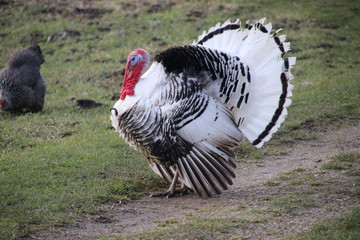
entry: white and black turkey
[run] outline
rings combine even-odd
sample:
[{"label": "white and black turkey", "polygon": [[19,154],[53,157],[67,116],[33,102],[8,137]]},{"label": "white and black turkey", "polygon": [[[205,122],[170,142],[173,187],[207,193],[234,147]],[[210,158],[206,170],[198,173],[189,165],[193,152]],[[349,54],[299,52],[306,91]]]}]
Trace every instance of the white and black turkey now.
[{"label": "white and black turkey", "polygon": [[[273,31],[271,23],[264,25],[265,18],[251,24],[247,22],[243,29],[239,20],[235,22],[226,21],[223,25],[218,24],[202,34],[192,44],[172,47],[158,54],[149,69],[150,57],[144,49],[138,49],[129,54],[123,84],[119,99],[111,110],[110,118],[115,129],[130,145],[145,155],[153,171],[172,184],[167,191],[153,196],[171,196],[177,192],[184,192],[190,189],[202,197],[209,197],[219,194],[233,184],[235,176],[236,158],[233,148],[241,142],[244,137],[257,147],[261,147],[277,131],[287,114],[287,108],[291,102],[292,90],[290,70],[295,63],[295,57],[285,58],[284,54],[290,50],[290,44],[284,41],[285,35],[277,36],[279,31]],[[176,190],[176,183],[181,183],[181,188]]]}]

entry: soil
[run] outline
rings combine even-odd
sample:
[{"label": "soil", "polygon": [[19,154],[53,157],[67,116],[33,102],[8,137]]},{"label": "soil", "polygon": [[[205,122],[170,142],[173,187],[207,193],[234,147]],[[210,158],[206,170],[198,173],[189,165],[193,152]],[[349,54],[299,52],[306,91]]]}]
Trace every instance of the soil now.
[{"label": "soil", "polygon": [[82,99],[80,100],[76,100],[77,104],[78,107],[84,109],[94,108],[99,107],[103,105],[102,103],[99,103],[89,99]]},{"label": "soil", "polygon": [[[355,124],[337,129],[332,129],[319,133],[316,139],[301,141],[288,148],[285,155],[273,156],[255,161],[251,160],[240,163],[237,169],[237,177],[233,185],[225,193],[213,198],[203,199],[194,194],[190,194],[173,198],[153,198],[145,197],[128,202],[109,205],[104,206],[104,211],[97,215],[86,215],[77,220],[77,226],[53,229],[51,233],[42,234],[36,237],[40,239],[98,239],[102,237],[122,236],[147,231],[155,230],[168,219],[174,225],[184,223],[189,215],[207,218],[216,218],[236,216],[241,217],[252,217],[261,216],[264,220],[254,221],[238,227],[234,230],[245,239],[279,239],[300,232],[308,231],[313,224],[322,220],[335,217],[349,211],[355,206],[359,206],[360,201],[358,196],[353,196],[349,193],[354,186],[359,186],[358,178],[350,177],[345,170],[325,170],[320,167],[325,163],[331,161],[331,157],[341,153],[360,152],[360,123],[358,120]],[[289,184],[291,178],[305,181],[306,176],[312,176],[312,181],[321,182],[318,187],[307,184]],[[280,200],[289,199],[296,199],[313,199],[309,204],[288,205]],[[356,160],[354,168],[359,167],[359,160]],[[288,172],[295,169],[302,169],[291,174]]]}]

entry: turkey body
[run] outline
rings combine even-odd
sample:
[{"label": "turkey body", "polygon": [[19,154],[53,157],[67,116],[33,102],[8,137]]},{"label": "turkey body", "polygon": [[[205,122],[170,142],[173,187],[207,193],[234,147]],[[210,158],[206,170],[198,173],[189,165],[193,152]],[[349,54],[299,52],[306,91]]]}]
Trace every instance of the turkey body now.
[{"label": "turkey body", "polygon": [[169,48],[156,56],[155,61],[145,73],[142,69],[140,76],[132,82],[132,72],[142,60],[150,58],[142,50],[129,55],[121,98],[111,110],[110,118],[115,129],[131,146],[144,153],[153,171],[171,183],[169,190],[159,196],[171,196],[176,190],[176,184],[180,182],[182,190],[190,189],[202,197],[209,197],[219,194],[233,184],[235,176],[236,158],[233,148],[245,138],[257,147],[261,147],[279,127],[285,118],[290,101],[292,86],[289,81],[293,78],[289,70],[295,63],[295,58],[285,58],[284,55],[290,48],[289,44],[284,42],[285,36],[276,36],[277,32],[273,33],[271,24],[264,25],[264,19],[252,24],[247,23],[243,30],[239,21],[233,22],[228,21],[221,25],[217,25],[201,35],[193,44]]},{"label": "turkey body", "polygon": [[0,71],[0,111],[17,112],[37,112],[43,110],[45,91],[46,93],[46,84],[40,72],[40,65],[45,61],[40,47],[36,45],[16,52],[8,59],[7,66]]}]

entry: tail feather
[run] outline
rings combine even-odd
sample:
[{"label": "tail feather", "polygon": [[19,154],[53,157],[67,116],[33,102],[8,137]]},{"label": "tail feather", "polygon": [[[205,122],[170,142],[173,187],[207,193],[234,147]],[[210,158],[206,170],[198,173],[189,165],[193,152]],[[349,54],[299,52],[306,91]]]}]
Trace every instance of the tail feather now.
[{"label": "tail feather", "polygon": [[222,157],[226,154],[224,152],[220,155],[215,152],[208,153],[208,149],[203,148],[203,146],[194,146],[188,155],[185,156],[178,159],[177,164],[179,168],[180,180],[202,197],[210,197],[219,194],[224,190],[228,189],[228,186],[233,184],[232,180],[235,176],[232,164],[226,159]]},{"label": "tail feather", "polygon": [[[205,174],[208,181],[212,186],[214,190],[217,194],[220,194],[222,189],[227,189],[227,184],[226,180],[218,176],[221,176],[221,172],[218,171],[215,166],[214,166],[203,158],[196,156],[196,154],[191,154],[192,159],[194,159],[196,163],[201,169],[204,174]],[[212,194],[207,194],[210,195]]]},{"label": "tail feather", "polygon": [[217,175],[218,181],[222,183],[223,186],[226,186],[228,184],[232,184],[232,180],[235,176],[235,174],[232,168],[225,159],[213,152],[208,153],[206,149],[202,149],[200,148],[196,149],[195,147],[194,152],[198,155],[205,161],[207,161],[207,164],[213,166],[213,168],[217,170],[215,175]]},{"label": "tail feather", "polygon": [[[177,167],[180,173],[179,182],[183,183],[202,197],[211,197],[219,194],[224,190],[228,189],[228,186],[233,184],[232,179],[235,178],[235,174],[233,170],[236,167],[235,160],[232,156],[236,156],[231,149],[225,148],[222,150],[213,151],[213,147],[199,144],[193,147],[189,153],[177,160]],[[168,182],[172,182],[176,170],[172,167],[167,167],[156,162],[152,161],[150,165],[154,172],[165,179]]]},{"label": "tail feather", "polygon": [[186,167],[187,166],[186,161],[186,160],[184,161],[183,159],[179,159],[177,163],[177,165],[179,169],[180,174],[180,178],[183,180],[184,184],[190,188],[198,193],[195,188],[193,182],[190,177],[188,171]]},{"label": "tail feather", "polygon": [[180,175],[185,173],[187,175],[187,179],[190,183],[191,181],[192,189],[202,197],[204,197],[208,196],[208,194],[204,188],[204,185],[207,185],[205,184],[200,184],[204,182],[204,178],[202,178],[196,174],[198,169],[195,167],[190,166],[191,162],[192,161],[188,161],[187,158],[184,157],[178,161],[181,162],[183,166],[184,170],[183,172],[180,172]]},{"label": "tail feather", "polygon": [[211,191],[208,191],[208,195],[211,195],[211,192],[215,192],[216,194],[220,194],[222,189],[227,186],[221,185],[221,184],[216,177],[217,174],[219,174],[217,170],[215,169],[213,165],[207,163],[207,161],[205,161],[197,156],[193,153],[191,153],[190,157],[198,167],[206,179],[207,179],[206,182],[208,182],[209,186],[211,189]]},{"label": "tail feather", "polygon": [[206,195],[211,196],[213,192],[220,194],[221,190],[217,189],[212,183],[216,179],[211,176],[206,168],[203,168],[203,166],[200,161],[198,161],[197,157],[189,156],[189,154],[186,158],[187,162],[188,164],[189,162],[190,170],[194,176],[197,180],[196,183],[198,184],[197,189],[203,189],[204,192],[206,192]]},{"label": "tail feather", "polygon": [[272,134],[276,132],[286,117],[287,113],[287,107],[291,105],[291,100],[293,85],[290,83],[293,77],[290,71],[296,62],[296,57],[291,57],[287,58],[283,56],[291,50],[290,43],[286,42],[286,35],[278,35],[281,30],[273,31],[271,23],[264,24],[265,18],[252,24],[248,21],[242,29],[239,20],[235,22],[226,21],[223,25],[218,24],[198,37],[198,41],[193,44],[200,44],[206,47],[227,53],[231,56],[237,56],[244,65],[246,77],[247,81],[241,83],[237,92],[233,94],[230,100],[227,100],[227,106],[241,106],[239,107],[234,107],[230,110],[236,124],[247,139],[256,147],[260,147],[271,138]]},{"label": "tail feather", "polygon": [[150,166],[155,173],[162,177],[169,183],[171,183],[174,176],[174,172],[173,169],[167,168],[163,165],[159,164],[156,162],[152,162],[151,161]]}]

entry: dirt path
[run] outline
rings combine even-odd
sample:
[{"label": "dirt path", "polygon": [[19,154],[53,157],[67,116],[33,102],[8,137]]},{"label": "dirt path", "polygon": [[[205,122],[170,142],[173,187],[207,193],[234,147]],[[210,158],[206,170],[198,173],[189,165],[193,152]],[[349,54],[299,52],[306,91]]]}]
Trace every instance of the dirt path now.
[{"label": "dirt path", "polygon": [[[353,207],[360,205],[359,199],[348,194],[355,185],[359,186],[359,182],[352,182],[355,178],[350,178],[344,171],[334,170],[324,170],[319,167],[326,162],[330,161],[331,157],[340,153],[351,152],[360,152],[360,122],[354,125],[321,133],[317,140],[303,141],[288,149],[285,156],[274,156],[268,159],[262,159],[255,162],[251,161],[240,164],[237,170],[237,177],[234,184],[228,191],[217,197],[208,199],[202,199],[193,194],[169,199],[162,199],[145,197],[131,202],[109,206],[105,206],[103,213],[98,215],[87,215],[77,223],[77,227],[55,229],[55,232],[37,237],[44,239],[97,239],[102,236],[116,236],[130,234],[147,230],[154,230],[169,219],[175,224],[184,223],[190,214],[205,218],[237,217],[241,216],[246,219],[259,219],[250,221],[243,226],[235,229],[236,233],[241,234],[244,239],[275,239],[299,232],[307,231],[315,222],[323,219],[333,217],[348,211]],[[299,169],[290,174],[289,170]],[[354,167],[358,167],[358,161]],[[286,201],[290,199],[290,204]]]}]

